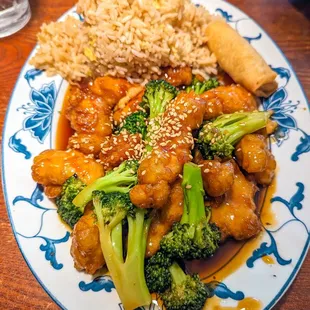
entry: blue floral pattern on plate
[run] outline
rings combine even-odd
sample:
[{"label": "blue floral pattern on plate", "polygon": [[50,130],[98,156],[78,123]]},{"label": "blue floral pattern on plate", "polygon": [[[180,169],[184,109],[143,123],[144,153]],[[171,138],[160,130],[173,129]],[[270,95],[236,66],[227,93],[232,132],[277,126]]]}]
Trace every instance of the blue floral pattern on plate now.
[{"label": "blue floral pattern on plate", "polygon": [[31,154],[20,138],[17,138],[17,134],[23,131],[28,131],[38,142],[42,144],[51,130],[51,124],[56,96],[57,93],[55,83],[51,82],[46,85],[42,85],[40,89],[37,90],[31,86],[31,81],[42,74],[42,70],[33,69],[29,69],[24,76],[24,77],[30,87],[30,96],[31,102],[22,105],[17,111],[23,111],[24,115],[30,115],[24,120],[22,129],[20,129],[11,136],[9,142],[9,147],[16,152],[24,154],[26,159],[31,159]]},{"label": "blue floral pattern on plate", "polygon": [[58,262],[56,256],[56,244],[64,243],[68,241],[71,234],[67,231],[64,237],[59,239],[55,239],[40,235],[44,222],[44,216],[47,212],[52,211],[56,211],[56,208],[46,208],[39,203],[44,200],[43,189],[40,185],[37,185],[32,193],[30,198],[22,196],[16,196],[13,201],[13,206],[18,202],[25,202],[29,204],[35,208],[43,211],[40,218],[41,220],[40,224],[39,229],[35,234],[31,236],[27,236],[21,233],[17,232],[15,233],[23,238],[30,239],[42,239],[46,243],[40,245],[40,250],[45,252],[45,259],[50,262],[52,267],[57,270],[62,269],[64,264]]},{"label": "blue floral pattern on plate", "polygon": [[90,290],[94,292],[98,292],[102,290],[104,290],[107,292],[111,292],[115,287],[113,282],[110,277],[105,275],[106,276],[99,276],[95,278],[95,279],[88,283],[81,281],[79,284],[79,288],[83,291],[85,292]]},{"label": "blue floral pattern on plate", "polygon": [[290,259],[286,259],[282,258],[279,252],[276,240],[274,235],[282,230],[282,228],[289,224],[289,223],[296,222],[300,223],[305,229],[310,238],[310,234],[306,225],[302,220],[298,219],[295,213],[295,209],[300,211],[303,207],[302,202],[305,198],[304,193],[305,188],[303,183],[298,182],[296,185],[298,189],[297,189],[296,193],[292,196],[290,200],[288,201],[283,198],[279,196],[274,197],[271,199],[271,203],[276,202],[280,202],[286,206],[290,213],[293,218],[287,221],[275,230],[271,230],[264,227],[265,230],[270,238],[271,242],[269,246],[266,242],[261,243],[260,247],[253,252],[252,256],[248,259],[246,263],[249,268],[254,268],[254,262],[260,258],[264,256],[273,254],[279,264],[283,266],[291,263],[293,261]]}]

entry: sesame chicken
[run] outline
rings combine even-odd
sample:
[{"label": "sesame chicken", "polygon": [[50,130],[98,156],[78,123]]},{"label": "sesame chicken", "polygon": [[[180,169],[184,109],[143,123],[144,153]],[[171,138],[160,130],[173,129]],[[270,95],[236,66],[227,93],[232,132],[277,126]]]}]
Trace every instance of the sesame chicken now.
[{"label": "sesame chicken", "polygon": [[89,208],[87,208],[84,214],[74,227],[72,234],[72,241],[70,253],[73,258],[74,262],[74,267],[80,271],[84,271],[89,274],[94,274],[97,270],[101,268],[105,265],[105,261],[102,252],[100,244],[99,234],[99,230],[96,224],[94,212]]},{"label": "sesame chicken", "polygon": [[[55,198],[55,193],[51,186],[61,186],[70,177],[75,174],[85,183],[88,184],[100,177],[104,175],[103,167],[93,159],[87,157],[79,151],[69,150],[65,151],[52,149],[44,151],[34,158],[34,162],[31,168],[32,170],[32,177],[34,181],[48,188],[45,193]],[[60,192],[59,189],[57,195]]]},{"label": "sesame chicken", "polygon": [[69,138],[68,145],[69,148],[75,149],[87,155],[92,154],[96,156],[100,153],[101,149],[101,146],[103,142],[105,137],[103,137],[103,138],[98,135],[94,134],[90,134],[78,133],[76,132]]},{"label": "sesame chicken", "polygon": [[186,66],[187,67],[178,67],[176,68],[168,67],[163,70],[162,78],[174,86],[181,86],[185,85],[186,86],[191,84],[192,80],[192,70],[191,68]]},{"label": "sesame chicken", "polygon": [[198,162],[201,169],[203,181],[204,188],[207,194],[212,197],[217,197],[221,196],[227,192],[232,186],[234,181],[234,169],[233,165],[231,161],[227,161],[222,163],[217,160],[205,160]]},{"label": "sesame chicken", "polygon": [[158,209],[162,208],[167,204],[170,192],[170,187],[167,181],[161,179],[158,183],[154,184],[140,184],[134,187],[130,192],[130,198],[134,205],[141,208],[153,208]]},{"label": "sesame chicken", "polygon": [[100,145],[103,141],[105,137],[112,134],[113,124],[113,110],[117,103],[130,94],[136,94],[137,91],[141,92],[142,87],[131,83],[124,79],[120,79],[109,77],[99,77],[94,82],[90,82],[85,85],[71,85],[66,112],[66,116],[70,122],[71,126],[76,132],[74,137],[70,139],[69,146],[86,154],[91,154],[98,155],[100,150]]},{"label": "sesame chicken", "polygon": [[233,84],[228,86],[221,86],[212,89],[200,95],[200,96],[207,101],[204,117],[204,120],[208,120],[216,117],[222,114],[228,114],[241,111],[246,112],[257,110],[257,103],[253,95],[246,90],[240,85]]},{"label": "sesame chicken", "polygon": [[[142,102],[142,98],[144,93],[144,89],[143,91],[139,92],[136,96],[132,98],[127,102],[126,101],[126,105],[119,105],[115,106],[114,110],[113,119],[114,125],[120,125],[123,120],[129,115],[141,109],[140,104]],[[122,101],[123,97],[120,101]]]},{"label": "sesame chicken", "polygon": [[146,254],[147,257],[151,257],[159,250],[160,246],[160,242],[164,235],[166,235],[171,229],[174,223],[180,221],[183,213],[184,200],[183,193],[183,189],[181,185],[181,181],[179,178],[171,187],[171,191],[168,202],[164,206],[162,209],[157,210],[153,211],[154,213],[152,222],[149,230],[147,243]]},{"label": "sesame chicken", "polygon": [[154,185],[163,180],[172,184],[182,172],[184,164],[192,159],[191,150],[194,145],[192,134],[192,130],[199,128],[203,120],[203,116],[205,107],[205,101],[197,96],[194,92],[187,93],[181,92],[168,106],[166,111],[163,115],[152,120],[154,125],[151,131],[149,144],[153,149],[142,161],[138,170],[138,183],[130,193],[130,198],[135,205],[145,208],[152,206],[145,195],[143,202],[141,194],[144,190],[144,184],[150,184]]},{"label": "sesame chicken", "polygon": [[265,185],[269,185],[272,181],[275,175],[276,163],[275,159],[273,155],[268,148],[266,137],[262,135],[258,134],[248,134],[242,138],[240,142],[237,144],[235,154],[238,162],[240,166],[250,174],[258,184]]},{"label": "sesame chicken", "polygon": [[138,160],[142,157],[144,147],[141,134],[130,134],[126,131],[122,131],[117,135],[113,135],[105,138],[101,145],[101,151],[99,155],[100,160],[103,165],[105,170],[110,170],[120,165],[124,161],[130,159],[134,159]]},{"label": "sesame chicken", "polygon": [[237,240],[242,240],[250,238],[258,234],[261,230],[261,223],[257,214],[256,213],[256,206],[254,200],[254,198],[257,188],[251,181],[247,180],[240,170],[237,164],[232,160],[231,162],[234,168],[234,181],[229,191],[226,192],[221,202],[215,201],[212,205],[211,203],[212,209],[211,222],[213,222],[220,228],[222,235],[222,240],[225,240],[226,238],[231,236]]}]

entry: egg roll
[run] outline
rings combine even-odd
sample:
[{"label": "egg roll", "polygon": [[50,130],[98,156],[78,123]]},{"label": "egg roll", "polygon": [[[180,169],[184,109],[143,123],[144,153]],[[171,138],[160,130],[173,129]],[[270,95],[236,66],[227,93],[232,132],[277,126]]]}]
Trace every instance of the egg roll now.
[{"label": "egg roll", "polygon": [[258,52],[242,37],[232,28],[225,22],[217,20],[210,23],[207,28],[206,33],[208,40],[209,49],[214,53],[221,68],[227,73],[228,73],[235,82],[240,84],[255,95],[263,97],[267,97],[275,91],[278,85],[275,79],[277,75],[268,65]]}]

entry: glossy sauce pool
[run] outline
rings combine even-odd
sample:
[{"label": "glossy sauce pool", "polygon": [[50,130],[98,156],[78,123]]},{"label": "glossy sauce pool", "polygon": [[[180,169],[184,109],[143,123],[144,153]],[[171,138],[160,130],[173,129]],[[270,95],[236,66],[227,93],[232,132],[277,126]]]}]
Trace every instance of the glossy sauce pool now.
[{"label": "glossy sauce pool", "polygon": [[56,135],[55,148],[58,150],[65,150],[67,147],[69,138],[73,135],[74,131],[71,127],[69,120],[65,117],[66,113],[65,112],[68,104],[68,100],[70,93],[70,88],[69,86],[66,92],[62,107],[61,109],[56,131]]},{"label": "glossy sauce pool", "polygon": [[[186,262],[186,270],[190,273],[198,273],[203,281],[207,283],[211,281],[222,281],[237,270],[246,263],[246,261],[259,244],[262,235],[260,235],[247,241],[242,241],[228,240],[223,244],[212,258],[201,261]],[[261,220],[264,225],[269,227],[276,224],[277,220],[275,215],[272,211],[270,201],[276,189],[275,178],[272,184],[267,188],[261,188],[256,197],[256,204],[259,211]],[[70,124],[65,115],[65,111],[68,104],[68,100],[70,93],[70,88],[67,89],[58,123],[56,134],[56,149],[63,150],[67,148],[69,138],[74,132],[70,126]],[[204,309],[207,310],[211,309],[218,310],[261,310],[262,306],[260,301],[251,297],[247,297],[237,303],[237,307],[227,307],[221,305],[221,300],[216,296],[208,300]],[[275,264],[274,259],[269,256],[263,256],[262,261],[267,264]],[[156,298],[159,303],[161,302]]]}]

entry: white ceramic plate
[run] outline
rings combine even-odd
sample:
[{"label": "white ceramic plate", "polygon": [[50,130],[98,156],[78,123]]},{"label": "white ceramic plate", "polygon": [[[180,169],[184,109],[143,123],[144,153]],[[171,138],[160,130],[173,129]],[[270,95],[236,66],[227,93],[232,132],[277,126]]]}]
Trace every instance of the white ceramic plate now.
[{"label": "white ceramic plate", "polygon": [[[31,177],[31,166],[33,157],[45,149],[53,148],[58,117],[67,83],[58,76],[49,78],[42,72],[31,67],[27,61],[20,73],[8,107],[3,136],[2,155],[2,171],[3,185],[8,213],[17,242],[26,262],[36,278],[45,290],[60,307],[71,309],[123,309],[111,280],[108,276],[94,277],[75,271],[70,254],[70,231],[60,222],[52,202],[47,199]],[[217,299],[221,305],[233,306],[251,297],[259,300],[262,308],[270,309],[283,294],[293,280],[305,257],[309,244],[310,208],[309,210],[310,184],[309,174],[310,168],[310,118],[307,101],[300,84],[290,64],[278,47],[259,25],[234,6],[224,1],[200,0],[199,4],[206,5],[208,9],[222,15],[242,36],[246,37],[278,74],[279,90],[261,103],[264,109],[274,109],[273,118],[279,122],[279,129],[275,135],[271,146],[278,163],[277,184],[271,203],[271,209],[276,215],[276,223],[271,226],[265,225],[261,239],[254,244],[253,251],[249,252],[244,264],[221,282],[213,281],[215,296],[210,301]],[[229,269],[238,257],[237,253],[225,267]],[[74,8],[65,14],[77,15]],[[265,254],[269,257],[266,264]]]}]

